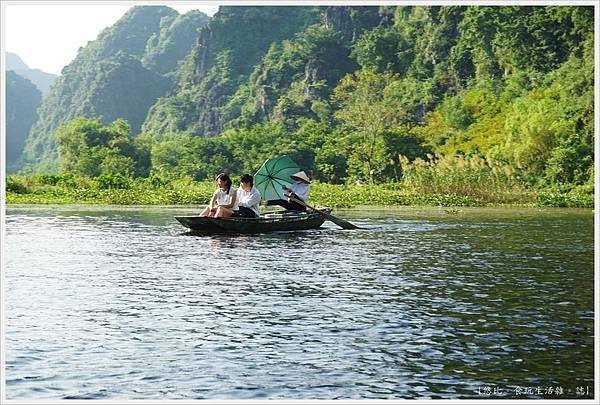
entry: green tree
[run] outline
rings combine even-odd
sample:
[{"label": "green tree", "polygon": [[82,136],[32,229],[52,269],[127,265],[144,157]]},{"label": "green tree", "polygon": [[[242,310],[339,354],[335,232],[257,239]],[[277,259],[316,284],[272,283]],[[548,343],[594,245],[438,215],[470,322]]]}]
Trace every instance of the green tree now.
[{"label": "green tree", "polygon": [[240,165],[234,158],[224,138],[207,138],[184,136],[178,138],[157,143],[152,146],[151,156],[152,164],[152,173],[170,178],[175,178],[188,176],[196,180],[210,179],[221,172],[225,172],[234,174],[239,172]]},{"label": "green tree", "polygon": [[[408,154],[402,150],[403,141],[399,141],[399,133],[405,133],[410,128],[421,122],[430,102],[428,96],[428,84],[419,82],[409,78],[403,80],[396,74],[386,73],[380,74],[370,71],[362,70],[353,75],[346,76],[335,90],[333,99],[338,108],[334,116],[342,122],[342,131],[347,134],[339,145],[345,145],[347,152],[348,173],[353,177],[366,179],[371,182],[385,180],[390,173],[388,166],[394,162],[399,153]],[[404,145],[409,145],[414,139]],[[398,177],[395,173],[392,177]]]},{"label": "green tree", "polygon": [[97,176],[101,174],[118,174],[126,176],[133,175],[142,176],[147,174],[149,169],[148,148],[142,141],[136,141],[130,134],[131,128],[127,122],[121,119],[116,120],[109,125],[102,125],[100,118],[93,119],[80,117],[62,124],[56,131],[56,139],[60,161],[60,167],[62,171],[85,176]]},{"label": "green tree", "polygon": [[408,42],[406,37],[402,36],[397,27],[390,27],[380,26],[368,31],[367,31],[357,40],[353,46],[353,55],[363,69],[379,72],[396,72],[405,75],[414,57],[414,46]]}]

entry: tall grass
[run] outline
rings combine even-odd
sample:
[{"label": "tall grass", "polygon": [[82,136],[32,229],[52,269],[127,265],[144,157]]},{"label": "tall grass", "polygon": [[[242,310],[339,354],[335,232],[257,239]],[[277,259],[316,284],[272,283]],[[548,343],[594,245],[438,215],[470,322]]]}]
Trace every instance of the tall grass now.
[{"label": "tall grass", "polygon": [[403,173],[403,185],[407,191],[420,194],[455,196],[461,196],[493,204],[522,204],[535,200],[536,192],[519,183],[512,168],[477,156],[468,157],[460,156],[435,156],[429,155],[426,160],[418,158],[411,162],[406,157],[401,155],[400,160]]}]

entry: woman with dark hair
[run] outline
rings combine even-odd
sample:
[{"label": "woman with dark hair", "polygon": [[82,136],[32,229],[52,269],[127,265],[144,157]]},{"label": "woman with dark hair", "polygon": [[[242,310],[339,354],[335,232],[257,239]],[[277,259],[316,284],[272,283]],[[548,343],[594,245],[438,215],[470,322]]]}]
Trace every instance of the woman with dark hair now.
[{"label": "woman with dark hair", "polygon": [[249,174],[243,174],[240,179],[240,186],[237,190],[237,197],[239,209],[235,216],[251,218],[257,218],[260,216],[259,207],[261,196],[260,192],[253,186],[253,177]]},{"label": "woman with dark hair", "polygon": [[218,186],[213,195],[208,206],[203,210],[200,216],[215,217],[221,217],[225,218],[229,217],[238,211],[238,205],[236,189],[232,187],[232,182],[228,174],[222,173],[216,177],[217,186]]}]

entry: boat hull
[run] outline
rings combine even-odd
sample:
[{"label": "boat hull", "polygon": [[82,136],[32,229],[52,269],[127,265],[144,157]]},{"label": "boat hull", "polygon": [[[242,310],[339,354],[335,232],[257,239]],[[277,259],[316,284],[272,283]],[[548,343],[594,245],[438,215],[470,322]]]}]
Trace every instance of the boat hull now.
[{"label": "boat hull", "polygon": [[325,217],[319,213],[313,212],[311,213],[278,213],[268,214],[259,218],[214,218],[195,216],[185,216],[175,217],[182,225],[195,232],[202,233],[259,233],[306,230],[319,228],[325,222]]}]

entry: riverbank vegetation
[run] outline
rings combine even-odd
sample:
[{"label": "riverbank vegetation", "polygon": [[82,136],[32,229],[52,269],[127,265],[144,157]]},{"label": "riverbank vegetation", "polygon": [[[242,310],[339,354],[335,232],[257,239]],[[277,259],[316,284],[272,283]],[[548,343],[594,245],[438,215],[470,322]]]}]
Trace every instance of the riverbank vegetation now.
[{"label": "riverbank vegetation", "polygon": [[[288,154],[314,179],[312,202],[333,207],[365,204],[386,205],[472,205],[503,204],[592,207],[594,191],[594,62],[593,7],[479,7],[434,6],[430,7],[328,7],[321,9],[224,7],[209,23],[212,31],[201,31],[199,45],[181,65],[179,86],[149,109],[143,125],[99,112],[62,121],[51,132],[47,149],[33,143],[30,150],[47,150],[52,164],[33,166],[7,179],[7,202],[90,202],[126,204],[204,204],[214,186],[211,181],[220,171],[232,174],[254,173],[267,158]],[[267,20],[287,29],[273,37],[253,35]],[[221,41],[235,34],[241,41]],[[249,47],[244,38],[253,38],[254,47]]]},{"label": "riverbank vegetation", "polygon": [[[406,181],[381,184],[329,184],[317,181],[313,182],[310,204],[333,207],[350,207],[360,205],[395,206],[477,206],[500,205],[560,207],[593,207],[593,196],[587,186],[566,192],[556,189],[536,190],[506,181],[506,173],[495,173],[478,160],[466,162],[461,157],[450,163],[447,158],[440,162],[418,162],[407,168]],[[134,205],[203,205],[208,203],[216,184],[212,180],[197,181],[188,176],[178,179],[168,179],[159,175],[152,175],[148,177],[129,177],[104,174],[94,177],[77,176],[68,173],[57,175],[7,176],[6,198],[7,204],[111,204]],[[467,170],[459,169],[464,165],[480,165]]]}]

